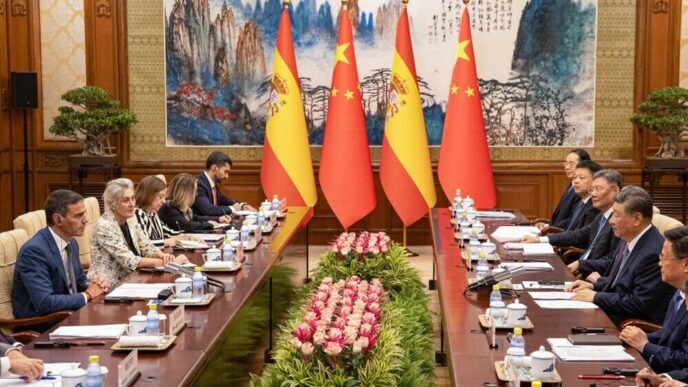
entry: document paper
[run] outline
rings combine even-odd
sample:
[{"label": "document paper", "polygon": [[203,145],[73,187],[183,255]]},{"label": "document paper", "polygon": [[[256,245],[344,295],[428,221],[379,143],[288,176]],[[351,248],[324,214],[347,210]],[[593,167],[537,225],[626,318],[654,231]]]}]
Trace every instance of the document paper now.
[{"label": "document paper", "polygon": [[93,325],[71,326],[60,326],[53,332],[49,334],[50,340],[63,339],[85,338],[96,339],[118,339],[123,333],[127,327],[127,324],[112,324],[108,325]]},{"label": "document paper", "polygon": [[537,255],[546,255],[550,254],[553,255],[554,253],[553,247],[548,243],[522,243],[523,253],[524,256]]},{"label": "document paper", "polygon": [[542,308],[549,309],[596,309],[598,308],[594,303],[590,302],[567,300],[535,300],[536,304]]},{"label": "document paper", "polygon": [[538,235],[540,231],[537,227],[529,226],[499,226],[491,236],[498,242],[511,242],[520,241],[522,237],[528,234]]},{"label": "document paper", "polygon": [[570,292],[546,291],[530,291],[529,294],[533,299],[538,300],[569,300],[576,293]]},{"label": "document paper", "polygon": [[165,289],[171,288],[174,284],[170,283],[153,283],[149,284],[139,283],[123,283],[105,296],[106,299],[135,298],[156,299],[160,292]]},{"label": "document paper", "polygon": [[564,338],[548,338],[547,340],[551,347],[553,352],[563,361],[594,361],[598,362],[621,361],[635,361],[634,357],[627,353],[622,345],[572,345],[568,339]]}]

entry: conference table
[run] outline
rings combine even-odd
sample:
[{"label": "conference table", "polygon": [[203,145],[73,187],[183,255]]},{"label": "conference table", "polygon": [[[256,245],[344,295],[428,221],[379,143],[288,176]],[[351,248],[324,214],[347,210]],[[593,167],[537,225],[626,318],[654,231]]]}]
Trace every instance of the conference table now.
[{"label": "conference table", "polygon": [[[483,314],[489,303],[489,290],[484,290],[463,294],[473,274],[467,270],[454,234],[450,211],[446,208],[437,208],[432,210],[430,218],[434,253],[434,263],[437,274],[437,287],[441,310],[441,323],[444,334],[441,353],[446,355],[453,385],[470,387],[499,384],[494,365],[496,361],[503,360],[508,348],[505,331],[497,331],[497,349],[491,349],[489,330],[482,330],[477,316]],[[528,306],[527,314],[535,329],[524,331],[526,354],[530,354],[542,345],[548,350],[547,338],[567,338],[573,326],[604,327],[607,334],[618,335],[618,330],[601,309],[540,309],[526,291],[519,291],[519,301]],[[634,362],[565,362],[557,359],[555,367],[562,379],[563,385],[588,386],[595,382],[599,385],[609,386],[634,385],[632,377],[620,381],[598,380],[579,380],[578,375],[600,375],[603,367],[622,368],[642,368],[647,364],[635,349],[628,347],[626,351],[634,357]],[[515,284],[524,280],[560,280],[571,281],[576,280],[557,255],[537,256],[553,265],[554,271],[527,272],[514,279]],[[497,243],[499,256],[508,261],[524,261],[522,253],[505,253],[504,246]],[[481,219],[489,233],[498,226],[505,223],[504,219],[491,220]],[[504,298],[506,303],[512,303],[513,299]]]},{"label": "conference table", "polygon": [[[172,386],[192,384],[199,375],[223,334],[237,313],[257,291],[262,286],[272,287],[270,272],[280,260],[284,251],[307,225],[312,216],[312,208],[289,208],[286,217],[270,235],[263,235],[263,240],[253,251],[247,252],[247,260],[239,271],[232,273],[213,272],[208,274],[224,283],[230,292],[224,292],[215,286],[208,289],[216,295],[208,306],[198,307],[185,306],[186,327],[177,336],[176,340],[168,350],[160,352],[138,352],[138,364],[141,375],[133,385],[157,385]],[[82,368],[86,368],[88,355],[99,355],[101,365],[106,366],[110,372],[104,376],[104,386],[117,386],[117,366],[128,355],[129,351],[113,351],[109,349],[116,341],[105,340],[106,346],[73,346],[68,349],[36,349],[30,344],[25,351],[28,356],[40,358],[47,363],[70,362],[80,362]],[[137,311],[147,312],[146,300],[142,300],[131,303],[104,303],[104,297],[100,296],[62,321],[55,327],[40,336],[36,341],[48,341],[50,332],[60,326],[94,325],[101,324],[126,324],[130,316],[135,315]],[[135,271],[123,280],[127,283],[174,283],[176,275],[164,272],[152,273]],[[202,265],[204,250],[183,251],[195,265]],[[167,315],[176,308],[161,306],[159,312]]]}]

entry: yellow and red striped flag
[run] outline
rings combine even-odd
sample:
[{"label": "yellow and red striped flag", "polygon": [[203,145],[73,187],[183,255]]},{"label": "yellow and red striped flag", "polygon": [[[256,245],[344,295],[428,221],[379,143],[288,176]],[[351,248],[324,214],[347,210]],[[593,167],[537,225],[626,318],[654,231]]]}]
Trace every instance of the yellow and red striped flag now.
[{"label": "yellow and red striped flag", "polygon": [[324,195],[335,215],[345,229],[364,217],[374,209],[377,203],[361,96],[358,78],[351,22],[344,5],[341,12],[330,98],[320,163],[319,182]]},{"label": "yellow and red striped flag", "polygon": [[268,116],[264,144],[261,171],[261,181],[264,192],[269,197],[276,195],[287,198],[288,205],[313,207],[317,199],[309,142],[294,50],[288,9],[285,5],[280,18],[275,51]]},{"label": "yellow and red striped flag", "polygon": [[461,19],[457,49],[454,58],[454,65],[447,106],[438,165],[438,178],[445,194],[451,202],[456,189],[461,189],[463,194],[473,197],[477,208],[490,209],[495,207],[497,201],[494,180],[486,134],[475,60],[468,9],[465,8]]},{"label": "yellow and red striped flag", "polygon": [[405,4],[397,25],[396,40],[382,149],[380,164],[380,178],[384,192],[405,226],[409,226],[426,214],[436,204],[436,195],[420,95],[417,79],[406,6]]}]

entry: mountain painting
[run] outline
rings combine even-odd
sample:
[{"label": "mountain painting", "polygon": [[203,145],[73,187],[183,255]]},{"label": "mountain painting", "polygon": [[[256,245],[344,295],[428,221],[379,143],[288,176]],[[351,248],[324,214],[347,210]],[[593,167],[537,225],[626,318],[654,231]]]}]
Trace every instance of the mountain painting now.
[{"label": "mountain painting", "polygon": [[[597,0],[475,0],[468,3],[488,142],[492,146],[538,146],[585,147],[594,146],[595,69]],[[166,117],[168,146],[263,146],[270,92],[273,55],[279,19],[283,6],[281,0],[165,0]],[[410,0],[408,7],[419,83],[429,145],[440,145],[459,25],[464,5],[457,0]],[[295,51],[311,145],[322,145],[337,37],[340,0],[292,0],[289,5]],[[370,145],[380,145],[382,140],[397,19],[402,9],[401,0],[349,0],[347,9],[355,32],[355,49]]]}]

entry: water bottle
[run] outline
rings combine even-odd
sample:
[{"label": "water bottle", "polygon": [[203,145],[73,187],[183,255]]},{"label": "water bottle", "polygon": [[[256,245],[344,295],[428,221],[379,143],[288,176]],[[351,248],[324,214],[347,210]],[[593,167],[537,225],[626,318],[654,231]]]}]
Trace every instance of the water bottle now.
[{"label": "water bottle", "polygon": [[263,211],[259,211],[257,217],[257,221],[258,225],[262,227],[265,223],[266,221],[266,217],[264,212]]},{"label": "water bottle", "polygon": [[230,262],[234,261],[234,253],[232,248],[230,244],[230,242],[225,242],[223,249],[223,261],[226,262]]},{"label": "water bottle", "polygon": [[99,355],[92,355],[88,357],[89,364],[86,373],[86,387],[101,387],[103,380],[101,370],[99,363]]},{"label": "water bottle", "polygon": [[192,278],[192,296],[195,298],[199,298],[204,296],[204,290],[205,292],[204,285],[203,275],[200,267],[196,266],[194,269],[194,274]]},{"label": "water bottle", "polygon": [[456,192],[454,197],[453,202],[455,205],[460,205],[462,201],[461,190],[462,189],[456,189]]},{"label": "water bottle", "polygon": [[249,229],[247,221],[244,221],[242,226],[240,230],[240,240],[241,242],[245,242],[248,241],[249,235]]},{"label": "water bottle", "polygon": [[271,209],[275,211],[278,211],[280,208],[280,201],[277,195],[274,195],[271,204]]},{"label": "water bottle", "polygon": [[502,296],[500,290],[500,285],[498,284],[494,284],[492,288],[493,289],[491,293],[490,294],[490,307],[492,307],[493,306],[495,302],[503,302]]},{"label": "water bottle", "polygon": [[489,273],[489,267],[484,255],[481,258],[479,255],[479,257],[476,269],[476,278],[478,279],[482,279],[486,277]]},{"label": "water bottle", "polygon": [[224,242],[225,246],[230,244],[231,242],[231,235],[229,230],[227,230],[225,234]]},{"label": "water bottle", "polygon": [[525,350],[525,341],[522,335],[522,328],[518,327],[517,327],[513,329],[513,334],[510,339],[510,347],[520,348],[524,350]]},{"label": "water bottle", "polygon": [[477,240],[473,240],[472,238],[469,243],[469,250],[470,258],[473,260],[479,260],[480,246],[480,242]]},{"label": "water bottle", "polygon": [[149,304],[149,310],[147,314],[147,318],[146,333],[152,336],[159,336],[160,330],[159,315],[157,311],[157,304]]}]

